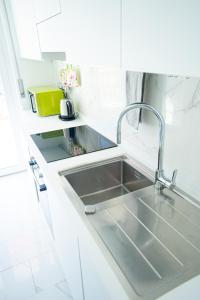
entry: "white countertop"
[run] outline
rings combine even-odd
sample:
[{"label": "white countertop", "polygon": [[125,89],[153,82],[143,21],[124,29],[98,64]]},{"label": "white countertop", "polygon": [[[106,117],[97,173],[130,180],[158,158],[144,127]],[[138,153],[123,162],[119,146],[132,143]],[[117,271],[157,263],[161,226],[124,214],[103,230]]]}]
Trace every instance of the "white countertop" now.
[{"label": "white countertop", "polygon": [[[36,159],[44,172],[46,177],[48,177],[48,181],[54,184],[55,189],[57,189],[58,193],[63,194],[62,187],[61,189],[60,182],[58,172],[75,167],[81,165],[97,161],[111,158],[128,152],[129,155],[131,155],[126,146],[126,149],[120,146],[102,151],[96,152],[81,156],[66,159],[47,164],[35,145],[30,140],[31,146],[34,152]],[[114,135],[107,132],[105,134],[105,130],[100,128],[95,128],[95,122],[84,118],[79,118],[75,120],[66,122],[59,120],[57,116],[43,117],[39,117],[30,111],[23,111],[21,117],[22,127],[26,136],[30,136],[30,134],[72,127],[81,125],[86,124],[91,126],[95,129],[109,138],[110,138]],[[176,300],[181,299],[200,299],[200,276],[197,276],[166,294],[159,299],[165,300],[172,299]],[[137,165],[137,162],[134,163]]]},{"label": "white countertop", "polygon": [[70,127],[77,126],[83,124],[83,120],[79,118],[76,119],[71,121],[63,121],[59,119],[57,115],[55,116],[41,117],[29,110],[27,111],[21,111],[21,119],[22,127],[25,133],[26,134],[30,135],[31,134],[37,133],[54,130]]}]

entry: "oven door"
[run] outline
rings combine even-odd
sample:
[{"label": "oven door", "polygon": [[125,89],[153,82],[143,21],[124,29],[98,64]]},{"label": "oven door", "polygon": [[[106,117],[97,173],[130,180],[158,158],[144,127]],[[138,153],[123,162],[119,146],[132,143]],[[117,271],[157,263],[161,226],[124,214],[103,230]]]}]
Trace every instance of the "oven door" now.
[{"label": "oven door", "polygon": [[45,218],[47,224],[53,236],[53,233],[52,220],[49,206],[48,193],[47,187],[45,183],[43,174],[42,174],[40,169],[35,159],[32,157],[29,162],[30,167],[34,181],[37,197],[39,206]]}]

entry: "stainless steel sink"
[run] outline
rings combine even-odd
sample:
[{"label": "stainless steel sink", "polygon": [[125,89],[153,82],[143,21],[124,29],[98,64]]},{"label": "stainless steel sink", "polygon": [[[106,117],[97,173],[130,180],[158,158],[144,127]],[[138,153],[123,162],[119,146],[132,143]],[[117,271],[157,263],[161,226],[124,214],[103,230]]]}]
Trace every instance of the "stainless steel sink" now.
[{"label": "stainless steel sink", "polygon": [[[148,186],[153,184],[149,179],[135,169],[129,162],[125,157],[124,157],[113,160],[105,161],[97,164],[84,166],[84,167],[77,170],[73,170],[66,172],[62,174],[65,178],[71,185],[82,201],[85,206],[93,206],[104,201],[115,198]],[[92,210],[87,210],[86,208],[86,212],[95,212]]]},{"label": "stainless steel sink", "polygon": [[142,174],[132,166],[131,161],[125,157],[119,157],[114,159],[97,163],[66,171],[60,173],[64,182],[68,181],[71,186],[78,196],[85,210],[89,214],[87,218],[117,264],[132,288],[133,292],[132,300],[149,300],[156,299],[162,295],[197,275],[200,274],[200,207],[191,202],[186,200],[174,192],[167,189],[157,191],[146,173]]}]

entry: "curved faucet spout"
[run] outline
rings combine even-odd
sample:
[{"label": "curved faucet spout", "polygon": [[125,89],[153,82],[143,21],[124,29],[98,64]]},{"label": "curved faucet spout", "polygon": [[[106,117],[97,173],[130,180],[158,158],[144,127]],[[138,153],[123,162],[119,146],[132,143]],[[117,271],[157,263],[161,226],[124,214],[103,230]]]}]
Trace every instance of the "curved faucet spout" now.
[{"label": "curved faucet spout", "polygon": [[131,110],[136,109],[143,109],[151,111],[157,118],[159,122],[159,141],[158,156],[157,169],[155,173],[155,182],[157,187],[164,186],[169,188],[173,188],[175,184],[175,178],[177,173],[176,169],[173,173],[172,180],[167,179],[164,174],[163,165],[164,144],[165,130],[165,122],[163,116],[154,108],[146,103],[136,102],[126,107],[121,113],[118,120],[117,127],[117,143],[120,144],[121,142],[121,123],[123,118],[125,114]]}]

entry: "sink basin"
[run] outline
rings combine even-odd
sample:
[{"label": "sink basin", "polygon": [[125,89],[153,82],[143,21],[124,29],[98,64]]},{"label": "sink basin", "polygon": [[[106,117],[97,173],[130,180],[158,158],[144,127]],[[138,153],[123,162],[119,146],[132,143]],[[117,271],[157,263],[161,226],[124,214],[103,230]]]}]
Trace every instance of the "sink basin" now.
[{"label": "sink basin", "polygon": [[106,161],[91,165],[87,165],[82,168],[76,169],[63,173],[64,177],[71,185],[82,201],[85,206],[89,206],[98,204],[107,200],[115,198],[148,186],[152,185],[152,181],[136,170],[129,162],[129,160],[123,157],[124,158],[118,158],[113,161],[113,160]]}]

